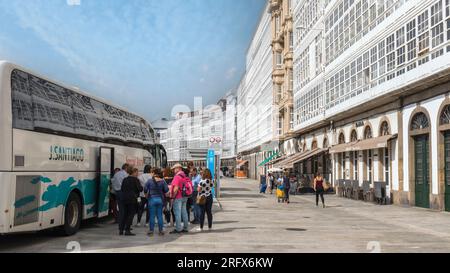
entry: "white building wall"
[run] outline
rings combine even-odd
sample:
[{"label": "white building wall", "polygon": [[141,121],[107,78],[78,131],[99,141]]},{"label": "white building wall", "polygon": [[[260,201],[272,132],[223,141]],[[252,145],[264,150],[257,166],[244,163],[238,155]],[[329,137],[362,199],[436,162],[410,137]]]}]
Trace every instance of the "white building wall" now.
[{"label": "white building wall", "polygon": [[[446,96],[442,95],[442,96],[435,97],[421,103],[420,106],[427,110],[431,120],[430,121],[430,153],[431,159],[429,163],[431,167],[431,172],[432,194],[438,194],[439,188],[438,183],[438,179],[439,171],[437,161],[438,163],[438,128],[439,124],[437,123],[438,119],[440,113],[438,113],[440,107]],[[410,113],[407,118],[408,122],[412,118]],[[414,110],[416,105],[412,105],[412,110]],[[409,136],[405,134],[405,138],[407,136],[409,141]],[[408,123],[407,130],[409,130],[409,124]]]},{"label": "white building wall", "polygon": [[391,150],[393,151],[391,155],[392,176],[392,190],[397,191],[399,190],[399,170],[398,165],[399,167],[398,157],[399,153],[398,144],[398,138],[397,140],[392,142]]},{"label": "white building wall", "polygon": [[[445,95],[441,95],[419,103],[421,107],[425,108],[430,116],[430,157],[431,177],[432,189],[431,193],[436,195],[439,194],[439,170],[438,161],[439,156],[438,147],[438,131],[439,109],[445,99]],[[403,130],[404,160],[403,166],[404,170],[404,190],[409,192],[409,168],[414,168],[414,162],[407,162],[409,152],[408,148],[410,139],[409,134],[410,125],[409,123],[412,117],[412,114],[418,105],[416,104],[405,106],[403,113],[403,122],[404,126]]]},{"label": "white building wall", "polygon": [[186,161],[197,160],[198,158],[193,157],[191,151],[196,149],[199,150],[207,150],[210,146],[210,140],[211,136],[224,138],[223,121],[223,114],[221,108],[217,105],[211,105],[194,115],[191,113],[184,113],[168,123],[168,129],[161,131],[161,143],[166,149],[168,156],[168,161]]},{"label": "white building wall", "polygon": [[439,114],[438,112],[442,102],[445,98],[443,95],[438,97],[434,98],[423,103],[423,107],[424,107],[428,110],[431,120],[430,119],[431,130],[430,141],[431,139],[430,146],[431,160],[430,162],[432,173],[431,177],[432,181],[432,194],[438,194],[439,189],[438,178],[439,173],[438,168],[438,128],[439,124],[437,122]]},{"label": "white building wall", "polygon": [[223,158],[231,158],[236,157],[236,118],[236,96],[232,95],[228,95],[226,99],[227,99],[227,104],[226,111],[224,117],[224,126],[225,124],[224,133],[224,149]]},{"label": "white building wall", "polygon": [[411,162],[412,166],[410,166],[410,163],[408,159],[409,157],[409,121],[411,114],[414,110],[416,106],[417,105],[410,105],[403,108],[403,156],[404,184],[403,182],[405,192],[409,192],[409,167],[414,168],[414,164],[415,163]]},{"label": "white building wall", "polygon": [[[350,1],[338,0],[326,2],[325,16],[321,18],[314,24],[308,26],[308,33],[304,38],[301,31],[295,32],[294,62],[296,70],[295,107],[299,120],[294,130],[298,130],[316,123],[326,118],[330,118],[349,109],[354,108],[370,100],[374,100],[433,74],[436,74],[450,67],[450,51],[448,47],[450,43],[449,27],[447,22],[449,14],[448,0],[403,0],[381,1],[370,0],[364,1],[358,0]],[[309,82],[303,86],[299,83],[306,78],[302,76],[300,66],[302,53],[311,48],[315,34],[320,33],[321,25],[324,25],[324,54],[325,76],[321,94],[302,97],[302,93],[311,92],[313,83]],[[341,36],[345,45],[345,17],[353,11],[358,10],[358,6],[361,11],[362,21],[348,19],[349,28],[361,21],[363,31],[349,40],[347,47],[335,54],[335,49],[340,50]],[[428,53],[418,56],[420,29],[424,29],[423,33],[428,33]],[[320,0],[305,0],[299,2],[294,12],[296,27],[303,23],[301,16],[304,11],[303,5]],[[441,2],[440,16],[437,24],[433,24],[432,6]],[[307,118],[301,116],[301,104],[316,107],[307,111],[317,113]],[[428,11],[427,27],[423,28],[419,21],[419,15]],[[310,59],[308,78],[316,75],[310,71],[315,65]],[[408,35],[408,24],[414,22],[413,35]],[[388,42],[393,34],[393,50],[388,52]],[[323,97],[323,105],[315,103],[318,95]],[[414,51],[408,50],[408,45],[415,41]],[[376,10],[376,20],[371,20],[372,10]],[[403,50],[404,61],[399,58],[402,54],[399,50]],[[329,23],[335,18],[340,18],[334,23]],[[367,28],[364,28],[367,16]],[[346,7],[345,3],[353,4]],[[412,52],[410,60],[408,54]],[[393,62],[388,62],[391,57]],[[383,9],[383,13],[378,12]]]},{"label": "white building wall", "polygon": [[271,18],[269,13],[265,11],[254,36],[247,54],[247,65],[245,74],[238,89],[237,123],[238,129],[238,152],[243,152],[254,148],[271,140],[272,138],[272,111],[273,99],[272,92],[273,88],[272,77],[273,56],[271,46]]}]

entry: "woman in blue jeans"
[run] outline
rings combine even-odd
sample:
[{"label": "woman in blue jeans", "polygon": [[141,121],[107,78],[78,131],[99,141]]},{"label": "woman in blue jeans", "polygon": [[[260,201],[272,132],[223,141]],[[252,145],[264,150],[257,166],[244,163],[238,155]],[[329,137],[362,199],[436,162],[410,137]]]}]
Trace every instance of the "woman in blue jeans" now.
[{"label": "woman in blue jeans", "polygon": [[164,234],[164,224],[162,212],[163,212],[163,204],[164,197],[169,191],[168,186],[163,179],[163,175],[161,169],[155,169],[154,172],[153,179],[151,179],[146,183],[145,192],[147,196],[149,204],[148,205],[150,213],[150,230],[148,233],[149,237],[154,235],[155,221],[155,216],[158,220],[159,233],[162,237]]},{"label": "woman in blue jeans", "polygon": [[212,210],[213,200],[213,193],[212,195],[213,185],[212,176],[209,169],[204,169],[201,182],[199,183],[198,192],[199,199],[203,199],[205,203],[199,204],[200,210],[200,226],[196,231],[203,231],[205,220],[205,215],[207,216],[208,224],[208,230],[212,230],[213,220]]}]

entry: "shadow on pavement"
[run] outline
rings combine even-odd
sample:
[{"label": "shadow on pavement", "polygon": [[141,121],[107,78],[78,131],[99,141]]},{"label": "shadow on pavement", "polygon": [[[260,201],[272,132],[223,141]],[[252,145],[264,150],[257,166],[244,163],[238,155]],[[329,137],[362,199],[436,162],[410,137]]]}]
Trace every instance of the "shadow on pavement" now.
[{"label": "shadow on pavement", "polygon": [[308,229],[296,228],[288,228],[285,230],[289,231],[302,232],[308,231],[306,230]]},{"label": "shadow on pavement", "polygon": [[56,231],[53,235],[48,231],[41,231],[43,232],[23,233],[19,234],[9,235],[0,236],[0,252],[11,252],[10,248],[15,248],[15,249],[23,247],[27,247],[33,244],[39,244],[48,242],[57,238],[62,237],[56,234]]},{"label": "shadow on pavement", "polygon": [[[170,235],[171,236],[175,236],[174,239],[176,239],[185,236],[192,236],[204,234],[213,233],[223,233],[232,232],[236,230],[247,230],[256,229],[256,227],[251,227],[231,228],[223,228],[217,229],[213,228],[212,230],[208,230],[206,226],[203,232],[195,231],[190,230],[188,233],[186,233],[175,235]],[[169,235],[165,235],[168,236],[170,236]]]},{"label": "shadow on pavement", "polygon": [[232,191],[242,191],[246,192],[251,191],[253,190],[246,188],[228,188],[225,187],[221,188],[222,193],[223,192]]},{"label": "shadow on pavement", "polygon": [[218,229],[214,229],[210,231],[207,231],[207,233],[220,233],[231,232],[237,230],[247,230],[256,229],[256,227],[243,227],[241,228],[226,228]]},{"label": "shadow on pavement", "polygon": [[221,196],[222,199],[227,198],[267,198],[263,195],[259,194],[244,194],[226,193],[222,193]]},{"label": "shadow on pavement", "polygon": [[228,224],[239,223],[239,221],[213,221],[213,224]]}]

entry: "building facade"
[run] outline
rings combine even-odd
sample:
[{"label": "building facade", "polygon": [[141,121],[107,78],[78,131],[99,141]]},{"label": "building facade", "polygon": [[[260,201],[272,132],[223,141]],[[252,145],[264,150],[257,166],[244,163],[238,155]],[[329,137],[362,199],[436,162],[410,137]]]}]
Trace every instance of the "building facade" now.
[{"label": "building facade", "polygon": [[224,123],[223,133],[222,166],[228,168],[232,173],[236,166],[237,146],[237,110],[237,98],[234,91],[226,94],[222,100],[222,108],[224,113],[223,118],[223,125]]},{"label": "building facade", "polygon": [[273,116],[272,110],[273,102],[273,84],[272,80],[273,64],[273,55],[271,47],[272,41],[271,16],[269,12],[270,2],[268,2],[267,6],[263,13],[260,21],[247,53],[246,70],[237,91],[237,147],[238,157],[243,163],[240,167],[245,168],[249,177],[255,179],[265,172],[265,167],[258,166],[269,154],[273,152],[274,147],[266,147],[272,143],[273,133],[273,126],[272,128]]},{"label": "building facade", "polygon": [[[191,162],[197,167],[206,167],[206,160],[208,149],[212,148],[216,150],[216,154],[220,156],[225,165],[235,166],[236,158],[236,97],[231,91],[215,105],[208,106],[201,110],[189,112],[181,112],[177,114],[173,120],[168,121],[167,129],[162,129],[160,132],[161,143],[166,149],[168,157],[168,162],[170,166],[180,162],[186,165]],[[233,161],[233,164],[228,163]]]},{"label": "building facade", "polygon": [[167,130],[169,122],[170,121],[166,118],[163,118],[156,120],[152,122],[153,127],[155,131],[155,134],[158,140],[159,142],[161,138],[161,131],[166,130]]},{"label": "building facade", "polygon": [[387,193],[393,203],[450,211],[450,98],[450,0],[339,0],[335,1],[299,0],[294,9],[295,40],[294,45],[294,107],[296,123],[294,129],[298,137],[299,146],[307,153],[296,162],[294,169],[302,173],[325,172],[334,184],[343,179],[357,181],[361,185],[369,182],[372,188],[375,182],[385,182]]},{"label": "building facade", "polygon": [[273,111],[273,140],[278,142],[281,154],[288,155],[298,152],[293,132],[294,126],[293,84],[294,83],[293,64],[293,50],[294,44],[293,21],[293,10],[296,0],[270,0],[269,11],[271,15],[272,41],[273,67],[272,73],[273,87],[273,100],[274,104]]}]

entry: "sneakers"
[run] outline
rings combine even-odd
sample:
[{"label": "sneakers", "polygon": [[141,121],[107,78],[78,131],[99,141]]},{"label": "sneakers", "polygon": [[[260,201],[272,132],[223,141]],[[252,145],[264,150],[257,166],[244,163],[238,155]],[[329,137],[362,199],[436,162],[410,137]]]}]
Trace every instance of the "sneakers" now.
[{"label": "sneakers", "polygon": [[203,231],[203,228],[198,227],[196,230],[196,231],[201,232]]},{"label": "sneakers", "polygon": [[149,224],[145,224],[145,227],[149,227]]},{"label": "sneakers", "polygon": [[154,232],[153,231],[150,231],[146,234],[150,237],[153,237],[154,236]]},{"label": "sneakers", "polygon": [[127,236],[136,236],[136,234],[134,234],[129,231],[127,231],[127,233],[126,231],[124,235]]},{"label": "sneakers", "polygon": [[134,226],[139,227],[141,227],[141,223],[139,222]]},{"label": "sneakers", "polygon": [[182,230],[184,231],[181,231],[181,233],[188,233],[190,231],[186,230]]},{"label": "sneakers", "polygon": [[183,232],[180,232],[175,229],[175,230],[172,231],[168,234],[180,234]]},{"label": "sneakers", "polygon": [[163,231],[159,232],[160,237],[161,236],[164,236],[166,234],[164,233],[166,232]]}]

